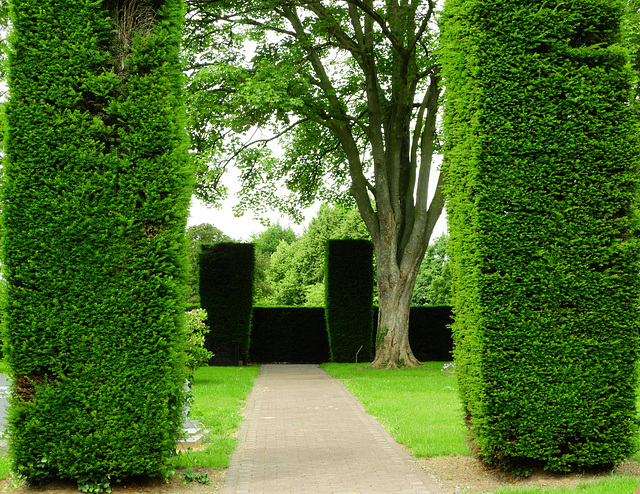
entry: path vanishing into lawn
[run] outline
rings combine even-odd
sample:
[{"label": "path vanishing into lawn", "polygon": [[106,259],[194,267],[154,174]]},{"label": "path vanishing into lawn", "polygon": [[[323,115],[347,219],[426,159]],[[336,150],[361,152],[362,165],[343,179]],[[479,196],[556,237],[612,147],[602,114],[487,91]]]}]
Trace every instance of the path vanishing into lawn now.
[{"label": "path vanishing into lawn", "polygon": [[241,427],[238,446],[232,458],[223,494],[258,493],[348,493],[443,494],[443,492],[373,417],[367,414],[362,406],[343,384],[316,365],[264,365],[249,396],[244,420]]}]

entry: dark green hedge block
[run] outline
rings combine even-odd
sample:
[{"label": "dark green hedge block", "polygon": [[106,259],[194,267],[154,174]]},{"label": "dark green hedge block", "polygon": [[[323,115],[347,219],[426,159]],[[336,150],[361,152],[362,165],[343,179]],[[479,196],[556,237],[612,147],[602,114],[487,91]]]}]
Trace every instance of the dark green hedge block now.
[{"label": "dark green hedge block", "polygon": [[290,307],[254,307],[252,322],[250,357],[252,362],[265,363],[279,362],[296,363],[320,363],[329,361],[329,346],[326,328],[324,308]]},{"label": "dark green hedge block", "polygon": [[371,348],[373,339],[373,244],[366,240],[328,240],[326,248],[325,263],[326,319],[331,358],[335,362],[353,362],[359,347],[364,346],[358,355],[359,361],[366,361],[372,358]]},{"label": "dark green hedge block", "polygon": [[410,345],[416,358],[421,362],[434,361],[451,361],[453,357],[453,341],[450,327],[453,322],[451,306],[415,306],[410,308],[409,335]]},{"label": "dark green hedge block", "polygon": [[[320,363],[329,361],[329,350],[324,308],[290,307],[254,307],[253,311],[251,335],[250,361],[260,363],[278,362],[301,363]],[[422,361],[451,361],[453,346],[450,327],[451,321],[451,307],[416,306],[411,308],[410,325],[410,341],[416,357]],[[374,324],[375,324],[378,307],[374,307]],[[372,342],[369,351],[373,351]]]},{"label": "dark green hedge block", "polygon": [[638,174],[637,128],[630,112],[629,91],[631,79],[625,50],[618,45],[624,0],[589,0],[537,2],[518,0],[446,0],[444,13],[441,58],[445,88],[446,169],[451,254],[453,263],[455,356],[460,390],[479,453],[485,461],[522,469],[540,465],[558,471],[608,466],[619,462],[635,450],[638,337],[638,243],[630,212],[637,196]]},{"label": "dark green hedge block", "polygon": [[224,242],[211,245],[202,245],[199,259],[200,267],[199,289],[201,307],[207,311],[209,325],[211,329],[206,338],[206,348],[215,352],[217,347],[232,347],[235,340],[240,344],[240,356],[247,362],[249,349],[253,299],[253,285],[255,264],[253,244],[245,244]]},{"label": "dark green hedge block", "polygon": [[182,356],[186,270],[184,234],[191,191],[181,96],[180,36],[183,4],[177,0],[154,2],[154,17],[125,43],[113,37],[118,23],[109,6],[115,2],[83,2],[51,0],[12,0],[12,24],[6,142],[2,189],[2,262],[7,291],[2,317],[6,355],[15,378],[7,424],[13,469],[33,483],[56,477],[81,481],[95,486],[97,481],[115,481],[135,475],[165,475],[165,460],[173,455],[182,427],[184,364]]},{"label": "dark green hedge block", "polygon": [[[453,342],[451,328],[453,322],[452,315],[452,308],[448,306],[412,306],[410,310],[409,329],[409,336],[410,344],[414,354],[418,360],[423,362],[432,361],[451,361],[453,357]],[[377,319],[379,307],[375,306],[374,311],[374,336],[377,331]]]}]

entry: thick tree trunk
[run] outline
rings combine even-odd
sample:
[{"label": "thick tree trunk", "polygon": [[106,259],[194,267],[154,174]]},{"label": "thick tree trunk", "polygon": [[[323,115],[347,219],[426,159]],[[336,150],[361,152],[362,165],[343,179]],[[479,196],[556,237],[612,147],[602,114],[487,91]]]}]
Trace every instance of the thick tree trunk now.
[{"label": "thick tree trunk", "polygon": [[417,273],[417,269],[412,273],[405,273],[388,265],[390,261],[386,259],[386,267],[384,262],[377,265],[379,309],[378,320],[378,328],[376,338],[376,353],[375,358],[371,366],[375,368],[383,368],[392,369],[409,366],[413,367],[421,365],[414,355],[409,343],[409,320],[411,300]]}]

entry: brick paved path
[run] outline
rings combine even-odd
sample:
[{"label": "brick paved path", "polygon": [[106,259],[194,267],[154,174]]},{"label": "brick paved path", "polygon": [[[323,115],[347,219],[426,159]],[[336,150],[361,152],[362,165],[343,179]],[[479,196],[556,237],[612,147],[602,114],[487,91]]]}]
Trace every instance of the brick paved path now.
[{"label": "brick paved path", "polygon": [[241,428],[239,445],[232,458],[223,494],[258,493],[302,493],[443,494],[440,489],[392,438],[373,417],[365,413],[364,409],[342,383],[315,365],[264,365],[248,400],[244,421]]}]

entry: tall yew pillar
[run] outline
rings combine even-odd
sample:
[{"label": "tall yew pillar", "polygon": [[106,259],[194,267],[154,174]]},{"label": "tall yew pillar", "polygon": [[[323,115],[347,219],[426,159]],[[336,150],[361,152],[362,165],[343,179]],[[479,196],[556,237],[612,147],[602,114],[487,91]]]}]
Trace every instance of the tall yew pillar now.
[{"label": "tall yew pillar", "polygon": [[96,492],[110,483],[135,475],[162,475],[181,431],[184,374],[181,353],[186,275],[184,232],[190,193],[187,147],[182,125],[180,46],[182,7],[180,0],[112,0],[79,2],[74,0],[12,0],[12,51],[10,55],[8,122],[2,191],[2,263],[8,288],[2,316],[6,352],[15,380],[8,420],[9,439],[14,469],[33,483],[57,477],[75,480]]},{"label": "tall yew pillar", "polygon": [[638,183],[637,127],[630,112],[630,74],[625,50],[619,45],[624,0],[529,1],[521,0],[446,0],[441,58],[446,91],[446,152],[451,255],[453,262],[455,356],[460,388],[468,422],[481,458],[490,463],[527,470],[538,465],[556,471],[608,466],[619,462],[633,451],[635,434],[638,340],[638,241],[632,214]]}]

